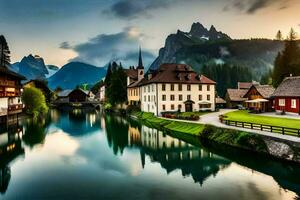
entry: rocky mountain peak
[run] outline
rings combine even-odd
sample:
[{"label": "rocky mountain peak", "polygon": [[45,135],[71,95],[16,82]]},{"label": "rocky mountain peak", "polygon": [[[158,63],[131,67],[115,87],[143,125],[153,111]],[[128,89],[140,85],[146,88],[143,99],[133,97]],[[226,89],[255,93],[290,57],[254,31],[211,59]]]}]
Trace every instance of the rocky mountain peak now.
[{"label": "rocky mountain peak", "polygon": [[198,23],[193,23],[191,27],[191,29],[189,33],[192,35],[199,36],[201,36],[207,32],[207,30],[201,23],[197,22]]}]

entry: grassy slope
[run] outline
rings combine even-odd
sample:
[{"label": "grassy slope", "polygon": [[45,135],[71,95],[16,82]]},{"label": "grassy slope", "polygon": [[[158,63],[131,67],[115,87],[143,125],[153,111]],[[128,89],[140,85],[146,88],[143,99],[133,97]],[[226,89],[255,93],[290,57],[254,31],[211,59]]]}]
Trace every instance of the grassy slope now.
[{"label": "grassy slope", "polygon": [[138,112],[140,113],[134,113],[134,115],[150,124],[151,125],[157,128],[162,127],[160,128],[165,128],[169,130],[178,132],[183,133],[185,133],[193,135],[199,135],[202,131],[204,127],[204,125],[200,124],[184,122],[175,121],[159,118],[155,117],[152,113]]},{"label": "grassy slope", "polygon": [[300,128],[300,120],[294,119],[287,119],[283,118],[271,117],[262,116],[255,114],[251,114],[246,111],[233,111],[235,112],[231,112],[224,115],[228,117],[226,119],[235,121],[248,122],[260,124],[276,126],[280,126],[290,128]]}]

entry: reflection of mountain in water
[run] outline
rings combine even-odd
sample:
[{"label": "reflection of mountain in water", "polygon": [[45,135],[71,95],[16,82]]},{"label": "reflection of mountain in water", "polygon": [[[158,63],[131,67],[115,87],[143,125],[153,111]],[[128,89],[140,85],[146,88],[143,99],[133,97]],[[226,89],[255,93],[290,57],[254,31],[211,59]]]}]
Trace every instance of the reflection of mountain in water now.
[{"label": "reflection of mountain in water", "polygon": [[79,109],[73,109],[71,110],[58,111],[56,110],[51,110],[51,118],[53,118],[53,124],[62,129],[63,131],[72,136],[78,137],[91,134],[92,133],[98,131],[101,126],[100,123],[100,118],[98,114],[94,111],[83,110]]},{"label": "reflection of mountain in water", "polygon": [[11,175],[11,172],[9,164],[15,159],[19,156],[24,154],[24,150],[22,146],[21,138],[23,133],[22,134],[22,129],[19,127],[9,127],[8,131],[0,133],[0,193],[4,194],[6,191],[8,187]]}]

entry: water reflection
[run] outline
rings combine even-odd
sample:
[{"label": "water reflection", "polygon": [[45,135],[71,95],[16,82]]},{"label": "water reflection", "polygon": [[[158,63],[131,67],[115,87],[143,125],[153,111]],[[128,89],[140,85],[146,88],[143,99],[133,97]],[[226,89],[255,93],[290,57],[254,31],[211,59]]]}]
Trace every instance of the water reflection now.
[{"label": "water reflection", "polygon": [[[0,136],[0,193],[8,199],[17,199],[23,196],[33,199],[42,199],[46,196],[64,199],[73,196],[84,199],[99,198],[116,198],[121,199],[125,197],[137,199],[170,198],[174,199],[193,198],[213,199],[226,197],[232,199],[267,199],[292,198],[300,194],[300,181],[298,177],[300,173],[300,167],[296,165],[286,164],[267,158],[262,157],[258,160],[256,155],[219,145],[205,144],[194,138],[188,137],[179,139],[166,134],[158,130],[142,125],[136,121],[117,116],[105,115],[97,111],[69,110],[51,110],[48,118],[38,124],[28,119],[19,125],[2,130]],[[31,189],[36,186],[36,190]]]},{"label": "water reflection", "polygon": [[21,126],[15,125],[16,126],[11,126],[7,129],[8,128],[1,128],[0,139],[0,193],[3,194],[5,193],[8,187],[10,181],[11,175],[10,163],[14,160],[19,156],[24,155],[24,150],[21,143],[21,138],[23,134],[23,130]]}]

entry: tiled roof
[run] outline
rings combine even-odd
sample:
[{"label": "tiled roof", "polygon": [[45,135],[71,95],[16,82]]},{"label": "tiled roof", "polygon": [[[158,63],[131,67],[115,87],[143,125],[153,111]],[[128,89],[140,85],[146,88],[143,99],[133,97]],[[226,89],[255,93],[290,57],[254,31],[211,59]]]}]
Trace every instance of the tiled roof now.
[{"label": "tiled roof", "polygon": [[133,79],[138,79],[138,70],[134,69],[125,69],[125,72],[127,76]]},{"label": "tiled roof", "polygon": [[227,102],[225,100],[220,97],[216,97],[216,104],[224,104]]},{"label": "tiled roof", "polygon": [[142,85],[152,83],[173,83],[194,84],[215,84],[217,83],[212,80],[211,80],[203,75],[198,75],[190,66],[183,64],[162,64],[159,68],[153,75],[153,76],[149,81],[146,77],[141,81],[140,81],[139,85]]},{"label": "tiled roof", "polygon": [[263,97],[264,98],[268,99],[269,98],[270,98],[272,94],[273,94],[275,90],[273,86],[269,85],[254,85],[254,86],[257,90]]},{"label": "tiled roof", "polygon": [[1,74],[5,74],[13,76],[21,80],[25,80],[27,79],[23,76],[11,70],[6,67],[4,67],[0,66],[0,72]]},{"label": "tiled roof", "polygon": [[243,96],[249,91],[246,89],[227,89],[227,94],[231,102],[232,101],[243,101],[247,100],[247,98],[243,98]]},{"label": "tiled roof", "polygon": [[73,91],[71,90],[64,90],[58,93],[58,97],[66,97]]},{"label": "tiled roof", "polygon": [[238,89],[248,89],[254,84],[252,82],[238,82]]},{"label": "tiled roof", "polygon": [[283,81],[274,92],[272,95],[272,97],[300,97],[300,76],[296,76],[294,77],[288,77],[283,80]]}]

